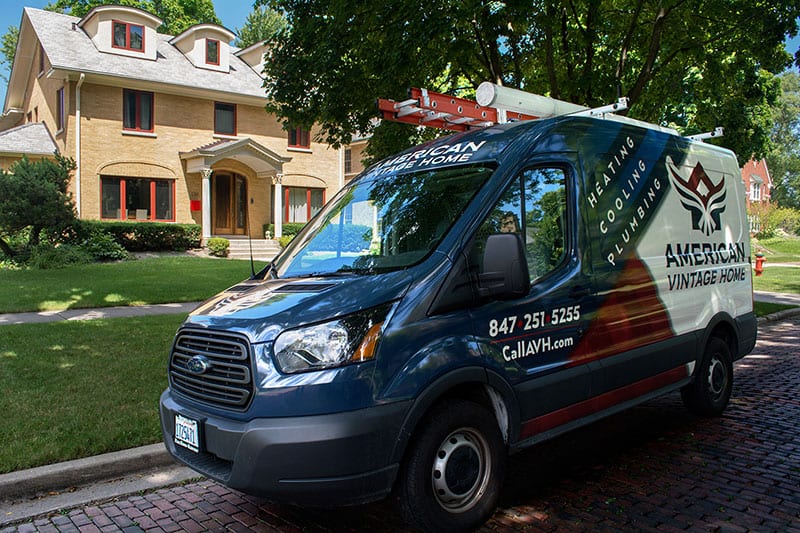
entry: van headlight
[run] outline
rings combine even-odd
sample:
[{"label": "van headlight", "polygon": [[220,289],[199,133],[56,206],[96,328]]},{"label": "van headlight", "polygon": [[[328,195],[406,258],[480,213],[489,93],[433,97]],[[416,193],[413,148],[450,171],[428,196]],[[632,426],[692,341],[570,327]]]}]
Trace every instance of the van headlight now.
[{"label": "van headlight", "polygon": [[387,305],[336,320],[296,329],[284,331],[276,338],[273,348],[275,363],[283,373],[294,373],[332,368],[372,360],[375,356],[383,325],[392,306]]}]

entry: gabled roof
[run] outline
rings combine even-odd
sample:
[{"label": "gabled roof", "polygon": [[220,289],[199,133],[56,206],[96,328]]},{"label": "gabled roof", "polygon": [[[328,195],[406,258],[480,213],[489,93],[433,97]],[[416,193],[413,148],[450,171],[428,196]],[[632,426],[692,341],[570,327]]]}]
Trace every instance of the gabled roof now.
[{"label": "gabled roof", "polygon": [[[230,59],[230,72],[222,72],[197,68],[169,41],[174,37],[157,33],[156,62],[139,58],[100,52],[89,37],[77,24],[82,20],[72,16],[28,7],[24,9],[17,56],[24,46],[35,48],[34,36],[39,39],[52,66],[47,76],[75,79],[83,72],[86,76],[86,81],[142,89],[148,88],[162,92],[225,99],[232,102],[245,102],[260,105],[266,100],[261,78],[249,65],[232,53]],[[29,72],[15,72],[13,68],[5,108],[22,107]],[[30,59],[27,66],[15,60],[14,66],[28,70],[32,67]]]},{"label": "gabled roof", "polygon": [[180,154],[181,159],[187,161],[187,172],[198,172],[203,168],[209,168],[217,162],[223,159],[231,159],[239,161],[253,169],[260,175],[273,175],[282,172],[283,164],[290,162],[292,158],[282,156],[247,137],[239,139],[222,139]]},{"label": "gabled roof", "polygon": [[15,155],[19,154],[36,155],[53,155],[58,149],[49,131],[44,123],[30,123],[10,129],[4,131],[0,131],[0,154],[6,155],[11,154]]}]

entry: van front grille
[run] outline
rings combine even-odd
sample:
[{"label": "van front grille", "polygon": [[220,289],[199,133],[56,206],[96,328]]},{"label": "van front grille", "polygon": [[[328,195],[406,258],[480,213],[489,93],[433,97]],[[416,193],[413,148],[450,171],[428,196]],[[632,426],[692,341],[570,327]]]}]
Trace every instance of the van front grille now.
[{"label": "van front grille", "polygon": [[253,378],[249,343],[246,338],[233,334],[204,330],[186,329],[179,332],[175,340],[170,358],[169,369],[170,385],[173,391],[200,402],[225,409],[242,410],[246,408],[253,396]]}]

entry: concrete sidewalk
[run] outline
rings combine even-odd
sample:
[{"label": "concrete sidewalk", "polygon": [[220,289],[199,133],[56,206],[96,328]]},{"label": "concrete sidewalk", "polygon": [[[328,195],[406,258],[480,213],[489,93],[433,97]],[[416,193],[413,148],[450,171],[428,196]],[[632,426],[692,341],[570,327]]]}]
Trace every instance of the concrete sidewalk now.
[{"label": "concrete sidewalk", "polygon": [[108,318],[144,316],[163,314],[170,314],[189,313],[203,302],[186,302],[184,303],[173,303],[133,306],[122,306],[99,308],[74,309],[55,311],[12,313],[0,314],[0,325],[9,325],[29,323],[43,323],[67,320],[86,320]]}]

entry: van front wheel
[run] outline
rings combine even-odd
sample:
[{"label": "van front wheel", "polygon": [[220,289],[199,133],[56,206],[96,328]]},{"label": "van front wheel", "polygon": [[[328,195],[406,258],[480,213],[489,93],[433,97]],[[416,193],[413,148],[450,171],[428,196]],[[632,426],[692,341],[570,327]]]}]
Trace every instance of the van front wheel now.
[{"label": "van front wheel", "polygon": [[464,531],[473,529],[487,520],[492,515],[503,479],[506,451],[504,442],[492,413],[480,405],[466,400],[450,400],[437,405],[423,423],[411,444],[399,482],[398,491],[400,510],[404,519],[426,531]]},{"label": "van front wheel", "polygon": [[703,416],[720,416],[728,404],[731,395],[733,379],[733,369],[730,349],[724,341],[717,337],[712,337],[709,341],[701,364],[696,373],[694,381],[681,390],[682,398],[685,405],[691,412]]}]

